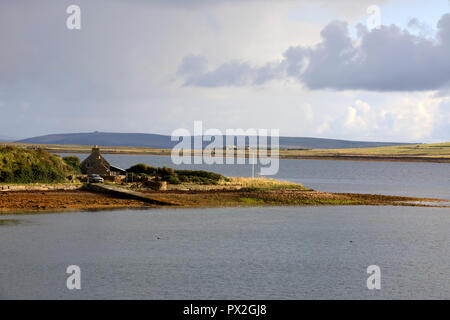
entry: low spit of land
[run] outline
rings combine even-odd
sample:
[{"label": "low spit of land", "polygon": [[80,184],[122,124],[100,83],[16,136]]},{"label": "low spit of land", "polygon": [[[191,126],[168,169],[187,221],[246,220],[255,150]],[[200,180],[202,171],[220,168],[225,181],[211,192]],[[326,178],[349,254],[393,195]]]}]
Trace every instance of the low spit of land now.
[{"label": "low spit of land", "polygon": [[[283,159],[308,159],[331,160],[373,161],[393,161],[450,163],[450,142],[448,143],[424,144],[404,145],[384,147],[368,148],[338,149],[280,149],[279,156]],[[53,153],[91,153],[91,146],[73,145],[46,145],[15,143],[2,143],[0,144],[29,148],[41,148]],[[171,154],[171,149],[160,149],[140,147],[115,147],[101,146],[102,153],[109,154],[130,154],[153,155],[167,156]],[[193,151],[194,154],[198,155],[200,151]]]},{"label": "low spit of land", "polygon": [[231,178],[231,181],[217,185],[201,185],[191,184],[169,185],[168,190],[162,191],[154,191],[131,184],[119,186],[125,190],[129,190],[143,198],[130,197],[126,194],[119,195],[106,192],[99,192],[82,184],[78,190],[34,190],[30,188],[26,191],[0,191],[0,214],[25,213],[39,213],[128,208],[195,207],[231,207],[254,206],[278,206],[287,205],[306,206],[329,205],[383,205],[406,206],[439,207],[445,206],[445,200],[380,195],[366,194],[334,193],[322,192],[304,188],[303,185],[263,178],[250,179],[246,178]]}]

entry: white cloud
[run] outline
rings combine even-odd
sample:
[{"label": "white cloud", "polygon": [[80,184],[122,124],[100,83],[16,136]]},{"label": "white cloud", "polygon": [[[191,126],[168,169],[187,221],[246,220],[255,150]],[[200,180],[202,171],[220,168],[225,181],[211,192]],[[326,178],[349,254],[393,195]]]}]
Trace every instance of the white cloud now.
[{"label": "white cloud", "polygon": [[427,92],[391,97],[391,101],[381,101],[374,105],[370,105],[366,102],[359,99],[355,100],[353,105],[347,107],[345,116],[335,116],[329,129],[330,132],[335,131],[341,132],[344,137],[359,137],[359,139],[376,139],[377,137],[386,141],[390,140],[417,141],[428,141],[432,140],[435,126],[442,121],[440,107],[444,99],[435,97],[434,92]]}]

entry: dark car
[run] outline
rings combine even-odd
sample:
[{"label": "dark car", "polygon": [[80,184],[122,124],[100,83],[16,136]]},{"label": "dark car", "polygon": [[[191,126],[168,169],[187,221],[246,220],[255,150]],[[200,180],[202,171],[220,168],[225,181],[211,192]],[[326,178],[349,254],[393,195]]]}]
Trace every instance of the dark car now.
[{"label": "dark car", "polygon": [[97,174],[89,174],[88,177],[88,182],[91,183],[104,183],[104,179],[100,176]]}]

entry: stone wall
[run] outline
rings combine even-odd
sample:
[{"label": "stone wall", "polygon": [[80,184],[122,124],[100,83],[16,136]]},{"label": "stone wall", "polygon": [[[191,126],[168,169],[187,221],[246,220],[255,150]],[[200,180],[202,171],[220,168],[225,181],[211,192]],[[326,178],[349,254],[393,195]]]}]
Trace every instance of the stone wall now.
[{"label": "stone wall", "polygon": [[125,181],[126,177],[125,175],[117,175],[113,176],[104,175],[100,176],[106,181],[116,183],[118,184],[124,181]]},{"label": "stone wall", "polygon": [[147,179],[142,182],[142,186],[155,190],[167,190],[167,182],[165,181],[153,181],[149,179]]}]

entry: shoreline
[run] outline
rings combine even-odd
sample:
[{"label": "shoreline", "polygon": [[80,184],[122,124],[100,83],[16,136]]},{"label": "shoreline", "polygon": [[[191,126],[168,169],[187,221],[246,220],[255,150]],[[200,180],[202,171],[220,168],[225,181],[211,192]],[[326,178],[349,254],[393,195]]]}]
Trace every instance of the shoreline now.
[{"label": "shoreline", "polygon": [[[375,161],[382,162],[409,162],[432,163],[450,163],[450,158],[417,157],[402,157],[380,156],[331,156],[327,155],[322,156],[316,155],[312,156],[304,155],[295,156],[293,155],[280,155],[279,159],[309,160],[316,160],[339,161],[356,161],[371,162]],[[170,154],[163,153],[142,152],[130,153],[106,151],[102,151],[103,154],[131,155],[137,155],[160,156],[170,156]],[[69,154],[78,153],[83,153],[89,154],[89,152],[74,152],[60,151],[56,152],[52,151],[52,153],[65,153]]]},{"label": "shoreline", "polygon": [[[382,162],[403,162],[436,163],[450,163],[450,158],[440,157],[425,157],[403,156],[389,156],[385,155],[379,156],[351,155],[286,155],[280,154],[279,159],[309,160],[345,161]],[[114,151],[102,150],[102,154],[127,155],[136,155],[159,156],[171,156],[170,151],[164,152],[153,151],[143,152],[132,152]],[[89,154],[91,151],[67,150],[61,150],[45,149],[51,153],[72,154]],[[200,154],[193,154],[196,155]]]},{"label": "shoreline", "polygon": [[[310,190],[281,189],[277,190],[194,190],[186,191],[176,190],[160,191],[140,190],[143,194],[147,195],[154,203],[124,196],[120,196],[84,189],[76,190],[48,190],[12,191],[0,192],[0,215],[77,212],[86,211],[130,209],[171,208],[199,208],[238,207],[277,206],[352,206],[356,205],[385,206],[443,207],[449,207],[449,200],[395,196],[372,194],[342,193],[332,193]],[[169,199],[171,203],[163,204]]]},{"label": "shoreline", "polygon": [[[375,156],[353,155],[286,155],[280,154],[279,159],[311,160],[346,161],[359,161],[370,162],[374,161],[383,162],[410,162],[433,163],[450,163],[450,158],[440,157],[422,157],[400,156]],[[128,152],[120,151],[102,150],[102,154],[131,155],[165,156],[171,156],[170,151],[160,152],[156,151],[140,152]],[[89,151],[61,150],[45,149],[52,153],[75,154],[73,153],[88,154],[91,152]],[[200,155],[195,153],[194,153],[194,155]]]},{"label": "shoreline", "polygon": [[[314,149],[304,150],[280,149],[279,154],[279,159],[316,160],[355,161],[373,162],[371,161],[390,162],[410,162],[433,163],[450,163],[450,145],[444,144],[438,153],[433,149],[438,149],[433,145],[422,145],[423,147],[413,146],[415,145],[398,146],[395,152],[388,148],[369,148],[347,149]],[[106,146],[101,147],[103,154],[130,155],[167,156],[171,156],[171,149],[144,147]],[[85,145],[62,145],[40,144],[10,143],[0,143],[0,144],[32,149],[41,148],[51,153],[70,154],[87,154],[91,152],[91,146]],[[201,153],[193,151],[190,155],[201,155]],[[248,158],[248,152],[245,157]]]},{"label": "shoreline", "polygon": [[318,156],[320,155],[310,156],[305,155],[303,156],[280,156],[280,159],[316,160],[324,160],[347,161],[361,161],[370,162],[374,161],[383,162],[410,162],[433,163],[450,163],[450,158],[444,158],[422,157],[405,157],[383,156],[348,156],[344,155],[334,156]]}]

